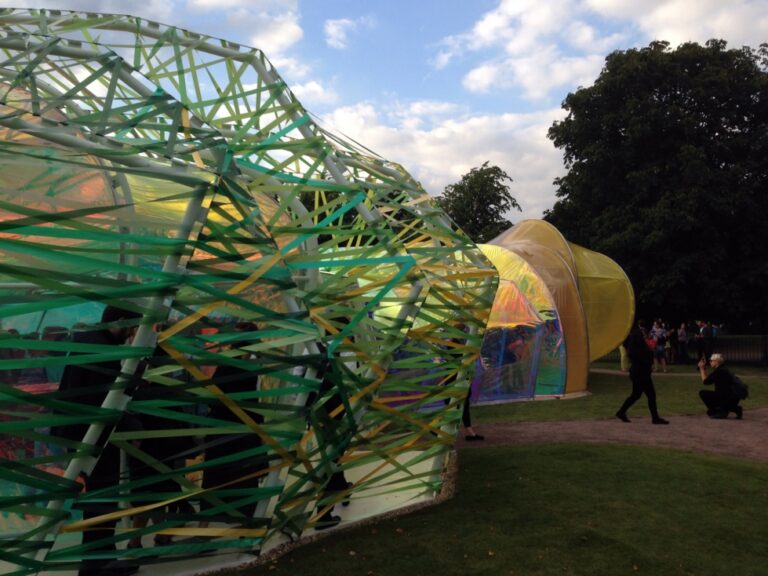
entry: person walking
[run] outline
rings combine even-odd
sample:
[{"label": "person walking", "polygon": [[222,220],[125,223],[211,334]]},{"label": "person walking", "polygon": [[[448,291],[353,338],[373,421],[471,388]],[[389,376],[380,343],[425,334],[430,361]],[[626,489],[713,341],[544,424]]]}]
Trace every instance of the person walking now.
[{"label": "person walking", "polygon": [[656,394],[651,375],[654,358],[653,352],[646,343],[646,337],[644,323],[640,320],[635,328],[629,335],[625,343],[630,362],[630,368],[629,372],[632,385],[632,391],[620,408],[616,413],[616,417],[623,422],[630,423],[627,413],[630,407],[645,393],[647,399],[649,410],[652,417],[652,423],[658,425],[665,425],[670,423],[659,416],[657,407]]}]

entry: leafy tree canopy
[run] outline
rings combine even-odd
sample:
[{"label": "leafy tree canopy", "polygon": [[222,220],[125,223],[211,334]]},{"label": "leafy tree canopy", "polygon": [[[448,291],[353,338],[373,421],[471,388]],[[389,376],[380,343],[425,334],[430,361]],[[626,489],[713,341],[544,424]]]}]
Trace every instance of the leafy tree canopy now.
[{"label": "leafy tree canopy", "polygon": [[560,229],[568,239],[611,256],[626,270],[635,288],[639,315],[646,317],[662,316],[669,320],[704,318],[768,330],[768,133],[768,47],[728,49],[724,40],[709,40],[704,46],[688,42],[671,51],[667,42],[652,42],[648,47],[611,53],[594,85],[569,94],[563,104],[568,117],[553,124],[547,136],[563,151],[567,174],[556,180],[558,201],[544,217]]},{"label": "leafy tree canopy", "polygon": [[476,243],[484,243],[494,238],[513,224],[504,217],[506,213],[514,208],[521,210],[517,201],[510,193],[507,181],[512,182],[511,178],[498,166],[489,166],[487,160],[481,167],[472,169],[469,173],[463,175],[460,181],[446,187],[443,195],[437,198],[438,203],[458,226]]}]

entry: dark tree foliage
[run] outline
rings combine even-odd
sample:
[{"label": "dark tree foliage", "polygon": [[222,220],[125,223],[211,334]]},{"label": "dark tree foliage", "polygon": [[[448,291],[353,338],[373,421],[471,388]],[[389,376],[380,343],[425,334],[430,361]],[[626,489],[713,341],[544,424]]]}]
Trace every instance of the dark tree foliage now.
[{"label": "dark tree foliage", "polygon": [[480,168],[474,168],[457,182],[446,187],[443,195],[436,198],[439,204],[456,224],[476,243],[484,243],[494,238],[513,224],[505,218],[505,213],[514,208],[521,210],[519,204],[509,191],[509,186],[504,182],[513,180],[498,166],[489,166],[486,161]]},{"label": "dark tree foliage", "polygon": [[556,180],[558,201],[545,215],[568,239],[608,255],[625,268],[634,286],[640,317],[662,316],[668,320],[704,318],[724,322],[736,328],[768,329],[768,85],[768,44],[759,48],[726,49],[726,41],[710,39],[705,46],[688,42],[671,51],[667,42],[653,42],[646,48],[611,53],[594,85],[569,94],[562,105],[569,115],[551,127],[548,136],[563,153],[568,174]]}]

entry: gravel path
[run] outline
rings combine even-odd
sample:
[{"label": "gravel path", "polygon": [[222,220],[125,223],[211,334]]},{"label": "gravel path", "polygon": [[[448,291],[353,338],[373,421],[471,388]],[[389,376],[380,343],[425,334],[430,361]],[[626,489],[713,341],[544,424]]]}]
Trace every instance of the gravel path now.
[{"label": "gravel path", "polygon": [[604,420],[584,420],[580,421],[483,424],[476,426],[477,432],[485,436],[485,441],[466,442],[462,435],[456,444],[456,448],[478,448],[484,446],[516,444],[543,444],[572,442],[581,443],[609,443],[671,448],[741,458],[768,463],[768,407],[750,410],[745,410],[743,420],[736,420],[733,415],[727,420],[710,419],[706,415],[665,417],[670,425],[652,425],[650,417],[632,417],[631,423],[624,423],[615,418]]}]

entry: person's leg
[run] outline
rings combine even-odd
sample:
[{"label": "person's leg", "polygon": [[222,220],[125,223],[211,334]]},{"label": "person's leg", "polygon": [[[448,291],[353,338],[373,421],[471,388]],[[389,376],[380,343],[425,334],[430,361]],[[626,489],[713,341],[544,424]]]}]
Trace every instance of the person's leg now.
[{"label": "person's leg", "polygon": [[[82,543],[85,548],[83,555],[86,559],[81,562],[78,576],[89,576],[109,574],[113,576],[124,576],[135,573],[138,569],[138,564],[129,560],[118,560],[114,558],[116,554],[115,531],[117,520],[108,520],[87,528],[83,532]],[[116,485],[119,477],[119,464],[120,452],[113,444],[107,444],[93,469],[85,482],[85,495]],[[83,520],[88,520],[114,512],[118,509],[115,504],[88,501],[87,499],[79,505],[83,513]],[[87,558],[94,553],[103,557],[97,558]]]},{"label": "person's leg", "polygon": [[468,395],[464,402],[462,416],[462,423],[465,428],[471,428],[472,424],[471,424],[470,401],[470,396]]},{"label": "person's leg", "polygon": [[[132,524],[132,528],[135,532],[147,526],[150,518],[150,512],[146,512],[141,514],[134,516]],[[141,536],[137,535],[128,540],[127,548],[142,548],[142,541]]]},{"label": "person's leg", "polygon": [[713,390],[705,390],[707,389],[698,391],[700,398],[707,408],[707,414],[711,417],[722,417],[723,409],[721,400],[718,394]]},{"label": "person's leg", "polygon": [[647,400],[649,411],[653,419],[658,419],[658,413],[656,395],[655,389],[653,385],[652,380],[648,379],[645,383],[644,390]]},{"label": "person's leg", "polygon": [[633,372],[630,367],[630,376],[632,384],[632,391],[615,415],[624,422],[629,422],[627,415],[628,409],[639,399],[642,394],[642,387],[640,384],[639,375]]},{"label": "person's leg", "polygon": [[713,398],[712,402],[714,406],[713,413],[709,415],[713,418],[728,418],[728,413],[731,412],[733,405],[733,397],[729,394],[722,394],[721,392],[713,391],[711,398]]},{"label": "person's leg", "polygon": [[466,434],[465,439],[471,441],[484,440],[483,436],[476,433],[472,426],[470,408],[470,398],[468,394],[463,407],[462,422]]},{"label": "person's leg", "polygon": [[[343,471],[337,471],[331,474],[323,494],[323,499],[328,498],[333,498],[335,494],[341,491],[348,490],[351,485],[347,481]],[[314,529],[321,530],[333,527],[337,525],[341,522],[341,517],[333,514],[334,506],[327,503],[323,504],[318,504],[317,509],[318,512],[325,511],[318,519]],[[348,500],[341,502],[346,506],[349,502]],[[333,463],[338,464],[338,460]]]},{"label": "person's leg", "polygon": [[[115,553],[116,546],[113,540],[116,524],[115,520],[84,529],[82,537],[82,546],[91,546],[83,552],[84,556],[97,552]],[[109,558],[95,558],[91,559],[85,558],[81,564],[77,576],[92,576],[101,573],[111,561]],[[83,520],[87,520],[112,511],[104,509],[101,505],[88,503],[82,506]]]},{"label": "person's leg", "polygon": [[668,421],[660,417],[658,413],[656,394],[654,385],[651,378],[649,377],[644,382],[644,392],[646,396],[650,413],[652,417],[652,424],[668,424]]}]

